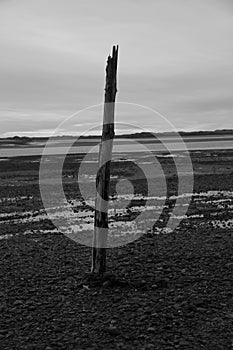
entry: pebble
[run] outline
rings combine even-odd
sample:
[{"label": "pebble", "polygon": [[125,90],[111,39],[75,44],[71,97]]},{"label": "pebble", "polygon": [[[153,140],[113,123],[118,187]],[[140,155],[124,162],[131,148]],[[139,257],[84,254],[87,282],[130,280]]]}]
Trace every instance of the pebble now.
[{"label": "pebble", "polygon": [[153,327],[150,327],[146,329],[148,330],[146,331],[151,332],[155,332],[157,330]]},{"label": "pebble", "polygon": [[120,334],[120,332],[117,327],[110,325],[110,327],[108,329],[109,334],[115,336],[116,336]]},{"label": "pebble", "polygon": [[144,346],[143,350],[154,350],[154,345],[152,344],[148,344]]}]

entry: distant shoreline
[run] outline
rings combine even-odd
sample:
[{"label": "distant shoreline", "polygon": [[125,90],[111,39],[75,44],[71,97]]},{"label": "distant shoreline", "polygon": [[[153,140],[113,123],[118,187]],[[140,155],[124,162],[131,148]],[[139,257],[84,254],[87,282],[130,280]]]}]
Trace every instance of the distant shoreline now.
[{"label": "distant shoreline", "polygon": [[[159,142],[159,137],[175,137],[178,133],[182,137],[195,137],[199,136],[203,137],[214,136],[219,138],[228,136],[233,138],[233,129],[221,129],[223,130],[207,131],[193,131],[189,132],[181,131],[177,133],[175,132],[163,132],[159,133],[147,132],[128,134],[115,135],[115,139],[138,139],[155,138],[154,143],[155,142]],[[76,136],[70,135],[64,135],[62,136],[40,137],[14,136],[15,137],[0,138],[0,148],[11,147],[17,147],[28,146],[33,147],[31,143],[37,142],[41,142],[45,143],[49,140],[55,140],[78,139],[83,141],[93,139],[100,140],[100,135]],[[186,142],[190,142],[187,139]],[[155,139],[158,137],[158,140]]]}]

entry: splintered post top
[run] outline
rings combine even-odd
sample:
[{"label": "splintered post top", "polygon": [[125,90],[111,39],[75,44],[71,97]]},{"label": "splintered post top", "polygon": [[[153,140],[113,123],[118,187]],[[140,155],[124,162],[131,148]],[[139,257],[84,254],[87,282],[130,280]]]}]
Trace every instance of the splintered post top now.
[{"label": "splintered post top", "polygon": [[117,46],[113,46],[112,51],[112,56],[109,55],[108,57],[106,69],[106,76],[105,95],[105,102],[113,102],[115,101],[115,97],[117,90],[117,85],[116,76],[117,72],[118,54],[118,44]]}]

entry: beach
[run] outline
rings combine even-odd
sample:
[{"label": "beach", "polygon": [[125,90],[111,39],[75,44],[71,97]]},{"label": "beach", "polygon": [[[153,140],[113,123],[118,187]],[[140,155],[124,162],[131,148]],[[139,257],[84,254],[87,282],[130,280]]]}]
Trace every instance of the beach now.
[{"label": "beach", "polygon": [[[135,164],[147,163],[142,154],[133,154],[124,160],[122,155],[112,163],[111,193],[113,200],[118,179],[127,178],[134,184],[134,194],[129,198],[121,194],[118,199],[118,206],[110,216],[112,224],[120,230],[124,222],[134,222],[139,214],[146,210],[151,228],[132,240],[129,244],[109,249],[107,255],[107,273],[103,280],[90,274],[91,258],[91,247],[80,244],[60,232],[48,217],[42,202],[39,185],[40,156],[1,158],[1,212],[0,216],[1,234],[0,238],[1,260],[1,298],[0,341],[4,349],[187,349],[231,349],[233,320],[232,281],[233,206],[232,165],[233,152],[229,150],[214,150],[190,151],[194,172],[194,191],[181,196],[177,191],[177,178],[174,167],[174,157],[185,163],[186,153],[177,152],[170,158],[165,152],[155,156],[164,171],[165,176],[158,176],[154,179],[157,189],[154,195],[149,194],[142,173],[135,171]],[[78,184],[78,171],[83,160],[83,154],[70,154],[65,160],[62,179],[65,195],[75,213],[83,212],[82,219],[86,224],[93,225],[94,212],[91,194],[88,202],[83,201]],[[166,224],[178,199],[183,199],[179,203],[183,217],[178,217],[179,223],[175,230],[166,230]],[[84,189],[95,179],[89,175],[82,177]],[[93,159],[86,164],[88,172],[97,159]],[[162,186],[165,177],[167,186],[165,199]],[[123,230],[122,237],[133,234],[132,230]],[[48,164],[54,161],[54,156],[48,156]],[[186,180],[191,174],[181,174]],[[153,222],[155,212],[160,216]],[[54,208],[53,213],[55,218],[58,209]],[[184,214],[187,198],[189,205]]]}]

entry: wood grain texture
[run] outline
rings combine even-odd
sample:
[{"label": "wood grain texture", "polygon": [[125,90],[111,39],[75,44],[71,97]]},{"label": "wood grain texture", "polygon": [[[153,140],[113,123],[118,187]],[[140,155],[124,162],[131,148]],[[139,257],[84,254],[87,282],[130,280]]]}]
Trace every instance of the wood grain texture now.
[{"label": "wood grain texture", "polygon": [[99,153],[99,169],[96,178],[96,192],[94,233],[93,238],[92,261],[92,272],[94,273],[103,274],[106,270],[106,250],[108,226],[108,205],[109,195],[110,173],[110,168],[112,153],[114,134],[114,124],[115,100],[117,89],[117,71],[118,51],[118,47],[113,46],[112,55],[108,57],[106,69],[106,75],[104,107],[103,126],[102,135]]}]

